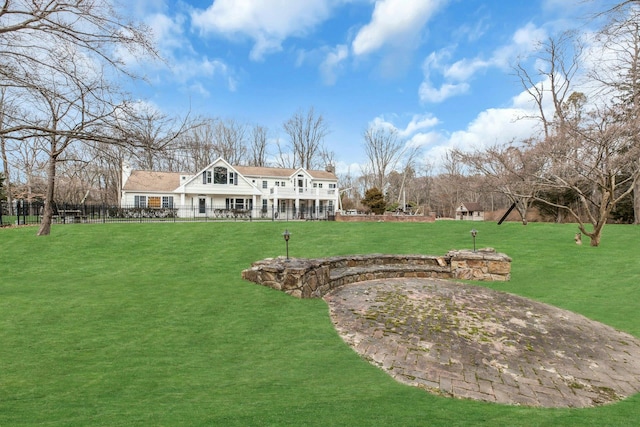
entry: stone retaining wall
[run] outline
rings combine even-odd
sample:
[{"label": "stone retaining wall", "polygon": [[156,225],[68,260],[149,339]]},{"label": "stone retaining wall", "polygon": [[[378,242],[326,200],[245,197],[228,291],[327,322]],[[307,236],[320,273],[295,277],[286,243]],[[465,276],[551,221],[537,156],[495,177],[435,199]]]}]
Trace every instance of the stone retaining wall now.
[{"label": "stone retaining wall", "polygon": [[321,297],[333,289],[352,283],[376,279],[406,277],[435,278],[490,281],[505,281],[510,280],[511,258],[490,248],[485,248],[475,252],[468,250],[451,250],[444,256],[414,255],[395,255],[379,254],[342,256],[314,259],[295,258],[289,259],[282,257],[270,258],[253,263],[250,269],[243,270],[241,278],[282,291],[299,298],[312,298]]}]

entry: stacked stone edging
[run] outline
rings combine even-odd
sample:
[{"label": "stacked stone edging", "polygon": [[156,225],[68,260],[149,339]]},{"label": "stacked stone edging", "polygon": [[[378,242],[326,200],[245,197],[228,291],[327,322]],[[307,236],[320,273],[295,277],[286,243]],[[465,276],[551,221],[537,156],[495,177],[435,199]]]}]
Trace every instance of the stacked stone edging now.
[{"label": "stacked stone edging", "polygon": [[282,291],[299,298],[320,298],[333,289],[349,284],[373,279],[408,277],[495,281],[506,281],[510,279],[511,258],[490,248],[486,248],[475,252],[467,250],[451,250],[444,256],[416,255],[400,255],[378,254],[338,256],[315,259],[294,258],[286,260],[284,257],[270,258],[253,263],[251,268],[242,271],[242,278],[266,286]]}]

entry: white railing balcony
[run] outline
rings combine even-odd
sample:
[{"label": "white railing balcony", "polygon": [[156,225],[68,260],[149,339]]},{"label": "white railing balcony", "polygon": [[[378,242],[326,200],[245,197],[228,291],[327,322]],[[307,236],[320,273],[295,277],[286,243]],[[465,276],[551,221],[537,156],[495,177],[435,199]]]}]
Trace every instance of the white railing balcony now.
[{"label": "white railing balcony", "polygon": [[297,199],[314,199],[318,198],[325,199],[334,199],[337,193],[337,189],[312,188],[298,187],[272,187],[270,190],[270,195],[276,196],[280,198]]}]

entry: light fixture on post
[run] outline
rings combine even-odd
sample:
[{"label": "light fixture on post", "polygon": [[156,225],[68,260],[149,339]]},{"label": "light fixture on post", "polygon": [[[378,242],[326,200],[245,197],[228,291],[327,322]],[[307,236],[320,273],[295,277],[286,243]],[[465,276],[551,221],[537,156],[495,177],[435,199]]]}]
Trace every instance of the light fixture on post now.
[{"label": "light fixture on post", "polygon": [[288,244],[290,237],[290,233],[287,228],[283,234],[282,234],[286,243],[286,259],[289,260],[289,253]]},{"label": "light fixture on post", "polygon": [[470,231],[470,232],[472,236],[473,240],[473,251],[475,254],[476,250],[476,237],[478,232],[475,228]]}]

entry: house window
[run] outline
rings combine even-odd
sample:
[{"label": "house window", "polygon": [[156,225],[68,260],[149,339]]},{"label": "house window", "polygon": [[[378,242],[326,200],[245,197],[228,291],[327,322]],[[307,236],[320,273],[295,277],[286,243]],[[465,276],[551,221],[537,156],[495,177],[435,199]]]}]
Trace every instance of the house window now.
[{"label": "house window", "polygon": [[160,208],[161,206],[161,198],[159,197],[149,197],[148,200],[148,207],[151,208]]},{"label": "house window", "polygon": [[321,183],[319,183],[318,186],[318,188],[323,188],[323,184]]},{"label": "house window", "polygon": [[265,213],[267,212],[268,208],[268,202],[265,198],[263,201],[262,199],[262,212]]},{"label": "house window", "polygon": [[276,186],[280,186],[280,182],[278,181],[276,181],[275,184]]},{"label": "house window", "polygon": [[240,210],[244,209],[244,199],[238,198],[236,199],[235,200],[235,208]]},{"label": "house window", "polygon": [[330,189],[335,189],[337,185],[337,184],[334,183],[330,183],[329,186]]},{"label": "house window", "polygon": [[328,200],[328,205],[327,209],[329,212],[333,212],[333,202],[331,199],[329,202]]},{"label": "house window", "polygon": [[268,182],[265,180],[263,180],[262,183],[262,187],[263,189],[267,189],[268,187]]},{"label": "house window", "polygon": [[146,200],[146,196],[140,196],[136,195],[135,197],[134,195],[134,207],[137,208],[146,208],[147,206]]},{"label": "house window", "polygon": [[214,170],[214,184],[227,184],[227,168],[223,167],[215,167]]},{"label": "house window", "polygon": [[237,173],[233,172],[230,172],[229,175],[229,184],[236,185],[238,185],[238,177]]},{"label": "house window", "polygon": [[212,181],[212,176],[211,171],[203,171],[202,177],[203,179],[203,184],[210,184]]},{"label": "house window", "polygon": [[313,183],[313,188],[317,188],[318,187],[318,183]]},{"label": "house window", "polygon": [[284,181],[282,181],[281,184],[282,187],[285,187],[286,182]]},{"label": "house window", "polygon": [[172,209],[173,207],[173,196],[163,196],[162,199],[162,208],[168,208]]}]

